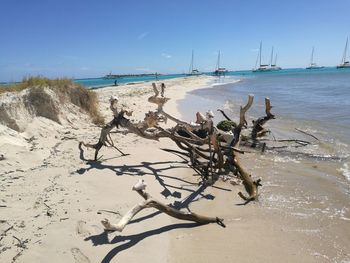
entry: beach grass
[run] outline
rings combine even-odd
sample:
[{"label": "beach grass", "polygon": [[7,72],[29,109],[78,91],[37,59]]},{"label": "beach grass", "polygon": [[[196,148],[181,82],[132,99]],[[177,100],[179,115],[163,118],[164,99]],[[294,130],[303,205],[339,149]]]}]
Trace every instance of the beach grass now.
[{"label": "beach grass", "polygon": [[68,100],[73,104],[81,108],[89,114],[94,124],[100,125],[104,123],[104,119],[99,110],[99,105],[98,98],[95,92],[91,90],[89,90],[67,78],[51,79],[39,76],[37,77],[30,77],[24,78],[21,82],[4,86],[0,88],[0,94],[8,92],[19,92],[28,89],[27,102],[35,107],[37,110],[45,115],[50,114],[51,116],[45,116],[53,120],[58,121],[56,117],[52,118],[54,116],[58,116],[59,109],[53,104],[48,95],[44,90],[46,88],[50,89],[58,96],[61,103],[63,103]]}]

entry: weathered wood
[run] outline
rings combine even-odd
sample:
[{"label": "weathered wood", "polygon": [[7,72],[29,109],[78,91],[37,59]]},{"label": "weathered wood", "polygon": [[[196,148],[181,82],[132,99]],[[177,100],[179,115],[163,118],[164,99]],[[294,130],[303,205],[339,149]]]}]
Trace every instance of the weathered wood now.
[{"label": "weathered wood", "polygon": [[270,99],[269,98],[265,98],[265,110],[266,116],[258,118],[258,119],[253,121],[253,126],[252,130],[251,135],[253,141],[253,145],[251,146],[255,147],[257,143],[257,138],[262,136],[266,134],[268,131],[263,126],[266,122],[272,119],[275,119],[275,117],[271,112],[272,107],[270,103]]},{"label": "weathered wood", "polygon": [[[125,110],[117,111],[117,100],[112,100],[111,108],[113,108],[114,119],[102,129],[98,143],[94,144],[89,144],[81,142],[81,145],[95,149],[95,161],[97,158],[98,151],[104,146],[108,145],[115,147],[109,132],[114,128],[122,127],[135,134],[146,139],[158,140],[161,138],[168,138],[174,141],[179,148],[187,152],[191,162],[192,168],[202,176],[204,184],[210,181],[215,182],[221,173],[227,174],[231,173],[240,177],[247,192],[248,196],[243,195],[240,191],[239,196],[247,201],[257,200],[258,194],[258,186],[260,186],[260,179],[255,181],[242,165],[239,158],[244,151],[238,148],[243,137],[246,140],[259,137],[259,132],[261,132],[261,128],[269,119],[273,119],[274,115],[270,112],[272,107],[269,99],[265,98],[265,110],[266,116],[258,119],[252,129],[253,137],[242,135],[242,130],[247,128],[246,114],[252,105],[254,100],[254,96],[249,94],[247,104],[240,107],[239,122],[231,132],[224,132],[213,126],[213,114],[208,111],[205,117],[202,113],[197,112],[196,117],[196,122],[189,123],[179,119],[165,112],[163,108],[169,98],[164,97],[165,86],[163,82],[159,90],[154,82],[153,87],[154,95],[148,98],[148,101],[157,105],[157,110],[146,113],[145,119],[137,124],[124,117]],[[123,229],[124,222],[126,222],[141,210],[147,207],[154,207],[166,213],[169,209],[160,206],[156,203],[147,199],[149,202],[143,202],[135,206],[125,216],[125,220],[115,227],[117,229]],[[160,127],[158,123],[168,119],[173,121],[177,124],[174,127],[165,129]],[[222,110],[218,110],[223,114],[226,119],[231,120]],[[189,214],[184,217],[189,218]]]},{"label": "weathered wood", "polygon": [[[248,203],[249,202],[258,199],[258,188],[261,184],[260,183],[261,179],[254,181],[251,176],[243,167],[240,162],[239,158],[239,154],[232,151],[233,159],[233,164],[237,169],[242,180],[243,180],[243,184],[249,196],[247,197],[241,192],[238,193],[239,196]],[[247,104],[243,107],[240,107],[240,119],[239,124],[234,130],[235,139],[233,145],[234,147],[238,147],[240,142],[240,137],[242,129],[247,123],[245,117],[246,112],[248,111],[252,104],[254,99],[253,95],[249,95]]]},{"label": "weathered wood", "polygon": [[117,224],[111,224],[107,218],[101,221],[106,231],[115,231],[122,232],[126,225],[131,221],[133,217],[143,209],[152,207],[157,209],[162,212],[170,216],[181,220],[192,221],[196,222],[200,224],[216,223],[223,227],[225,227],[223,219],[216,217],[210,217],[199,215],[195,213],[189,212],[184,212],[176,209],[164,204],[159,201],[155,200],[152,196],[145,191],[146,185],[143,180],[139,180],[139,181],[133,188],[133,190],[139,193],[145,200],[142,202],[132,207],[120,220]]}]

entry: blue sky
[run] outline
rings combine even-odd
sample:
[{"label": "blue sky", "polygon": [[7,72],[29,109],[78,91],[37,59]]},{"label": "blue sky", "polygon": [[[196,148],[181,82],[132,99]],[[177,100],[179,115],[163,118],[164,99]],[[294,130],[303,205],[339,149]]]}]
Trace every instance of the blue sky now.
[{"label": "blue sky", "polygon": [[50,77],[95,77],[110,73],[145,73],[150,72],[173,73],[187,72],[190,64],[191,50],[195,50],[195,66],[202,71],[214,70],[217,58],[216,51],[221,49],[223,66],[231,70],[250,69],[254,66],[260,41],[263,40],[263,58],[267,63],[272,44],[278,54],[278,64],[283,67],[304,67],[309,62],[312,46],[315,46],[315,62],[328,66],[336,65],[340,62],[346,39],[350,34],[350,0],[329,1],[321,0],[268,1],[230,0],[143,0],[136,1],[98,0],[0,0],[0,7],[0,81],[9,81],[18,80],[27,75],[44,75]]}]

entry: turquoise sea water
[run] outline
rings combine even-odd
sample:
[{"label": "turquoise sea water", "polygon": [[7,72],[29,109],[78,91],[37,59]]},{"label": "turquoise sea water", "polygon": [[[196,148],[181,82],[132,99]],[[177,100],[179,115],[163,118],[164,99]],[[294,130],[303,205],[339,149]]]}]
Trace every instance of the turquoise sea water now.
[{"label": "turquoise sea water", "polygon": [[[143,77],[131,77],[113,78],[109,79],[103,78],[98,78],[78,79],[74,80],[75,82],[83,85],[88,88],[95,88],[107,86],[111,86],[115,84],[115,81],[117,81],[117,84],[122,84],[138,82],[151,81],[156,81],[156,77],[154,76],[147,76]],[[183,77],[186,75],[184,74],[169,74],[167,75],[162,75],[158,76],[158,80],[162,80],[176,78]]]}]

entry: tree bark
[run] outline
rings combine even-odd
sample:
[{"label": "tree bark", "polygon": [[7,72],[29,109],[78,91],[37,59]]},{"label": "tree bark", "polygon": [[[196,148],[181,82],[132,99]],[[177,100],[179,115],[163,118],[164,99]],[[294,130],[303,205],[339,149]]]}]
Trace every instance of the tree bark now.
[{"label": "tree bark", "polygon": [[192,221],[201,224],[216,223],[225,228],[225,226],[222,219],[217,217],[210,217],[199,215],[195,213],[181,211],[164,204],[152,198],[152,196],[145,191],[146,185],[143,180],[139,180],[139,181],[133,188],[133,190],[137,191],[145,200],[131,208],[120,220],[117,224],[112,224],[106,219],[101,221],[106,231],[116,231],[121,232],[137,213],[146,208],[152,207],[157,209],[162,212],[170,216],[181,220]]}]

